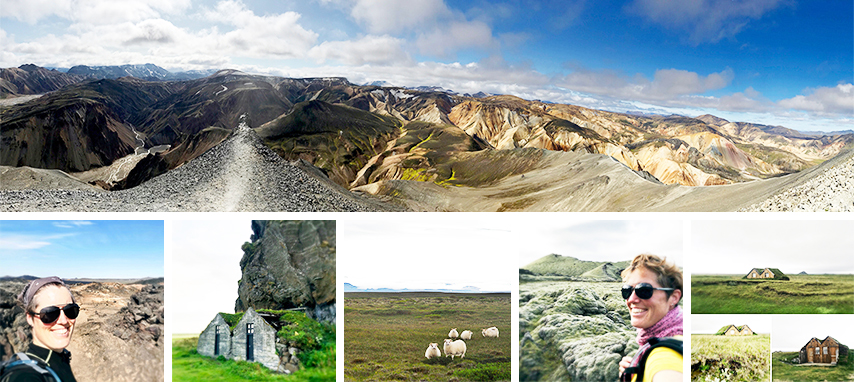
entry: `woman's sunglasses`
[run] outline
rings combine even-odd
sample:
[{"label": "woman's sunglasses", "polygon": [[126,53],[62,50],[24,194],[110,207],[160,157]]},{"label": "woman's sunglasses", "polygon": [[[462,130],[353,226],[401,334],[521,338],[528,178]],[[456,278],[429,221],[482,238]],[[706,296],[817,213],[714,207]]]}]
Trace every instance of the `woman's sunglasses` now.
[{"label": "woman's sunglasses", "polygon": [[640,283],[635,286],[627,285],[623,285],[621,289],[622,295],[625,300],[629,299],[633,291],[638,298],[643,299],[647,299],[651,298],[655,290],[670,291],[676,290],[673,288],[654,288],[651,284],[647,283]]},{"label": "woman's sunglasses", "polygon": [[68,304],[61,308],[57,306],[49,306],[44,308],[38,313],[32,312],[32,314],[39,317],[41,321],[45,324],[49,324],[54,322],[58,319],[60,315],[60,311],[64,311],[65,314],[68,319],[73,319],[77,318],[80,309],[79,305],[72,303],[73,304]]}]

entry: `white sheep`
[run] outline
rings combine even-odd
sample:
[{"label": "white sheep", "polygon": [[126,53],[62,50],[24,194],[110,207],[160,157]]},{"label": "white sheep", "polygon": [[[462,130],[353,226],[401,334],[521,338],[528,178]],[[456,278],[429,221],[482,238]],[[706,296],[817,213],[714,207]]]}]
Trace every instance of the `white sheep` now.
[{"label": "white sheep", "polygon": [[430,343],[425,353],[425,358],[430,359],[436,357],[441,357],[441,352],[438,347],[438,343]]},{"label": "white sheep", "polygon": [[472,331],[468,330],[464,330],[460,335],[460,338],[464,340],[471,340],[472,335]]},{"label": "white sheep", "polygon": [[458,337],[458,333],[456,329],[457,328],[452,328],[448,335],[451,338],[456,338]]},{"label": "white sheep", "polygon": [[460,340],[453,341],[453,343],[451,339],[444,339],[444,347],[445,355],[450,356],[453,360],[454,356],[459,356],[462,358],[464,358],[466,351],[466,345],[464,341]]},{"label": "white sheep", "polygon": [[488,328],[486,329],[482,329],[482,335],[485,337],[499,337],[499,332],[498,328],[493,326],[493,327]]}]

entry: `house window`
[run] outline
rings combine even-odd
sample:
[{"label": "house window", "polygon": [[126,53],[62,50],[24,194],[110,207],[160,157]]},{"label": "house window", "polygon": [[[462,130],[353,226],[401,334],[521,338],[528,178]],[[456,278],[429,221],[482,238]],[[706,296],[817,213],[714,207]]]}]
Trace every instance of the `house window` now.
[{"label": "house window", "polygon": [[818,355],[819,355],[819,349],[817,346],[815,349],[815,354]]},{"label": "house window", "polygon": [[826,355],[828,354],[828,349],[827,347],[823,347],[823,354]]}]

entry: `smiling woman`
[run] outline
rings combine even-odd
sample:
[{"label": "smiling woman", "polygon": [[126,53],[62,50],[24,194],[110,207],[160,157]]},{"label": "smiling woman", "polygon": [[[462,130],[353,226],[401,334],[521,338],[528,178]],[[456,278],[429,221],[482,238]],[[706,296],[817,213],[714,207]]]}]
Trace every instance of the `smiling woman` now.
[{"label": "smiling woman", "polygon": [[70,366],[71,354],[66,348],[70,343],[80,307],[76,303],[71,291],[60,278],[54,276],[34,280],[27,284],[18,297],[18,301],[26,312],[26,319],[32,330],[32,342],[25,353],[18,353],[10,364],[5,367],[2,373],[2,382],[31,381],[76,381]]},{"label": "smiling woman", "polygon": [[625,357],[620,363],[620,371],[625,381],[661,382],[682,380],[682,353],[666,347],[655,347],[656,343],[667,343],[661,339],[674,337],[681,348],[681,336],[683,332],[682,311],[678,304],[682,297],[682,272],[678,267],[655,255],[642,254],[635,257],[630,265],[621,274],[623,280],[622,295],[630,312],[631,325],[638,329],[637,341],[641,348],[635,357]]}]

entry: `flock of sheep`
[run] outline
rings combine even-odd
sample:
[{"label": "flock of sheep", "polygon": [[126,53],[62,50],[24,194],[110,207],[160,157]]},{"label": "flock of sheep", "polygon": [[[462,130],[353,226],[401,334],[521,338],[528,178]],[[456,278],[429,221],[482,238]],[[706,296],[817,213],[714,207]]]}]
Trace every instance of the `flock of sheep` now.
[{"label": "flock of sheep", "polygon": [[[453,359],[455,355],[464,358],[466,351],[466,344],[464,340],[470,340],[473,332],[469,330],[465,330],[459,335],[455,327],[449,331],[448,338],[444,340],[444,351],[446,356],[449,356]],[[429,359],[437,357],[441,357],[441,353],[438,347],[438,343],[430,343],[425,353],[425,357]],[[493,326],[482,330],[483,337],[499,337],[499,332],[498,328]],[[458,337],[461,339],[452,340]]]}]

